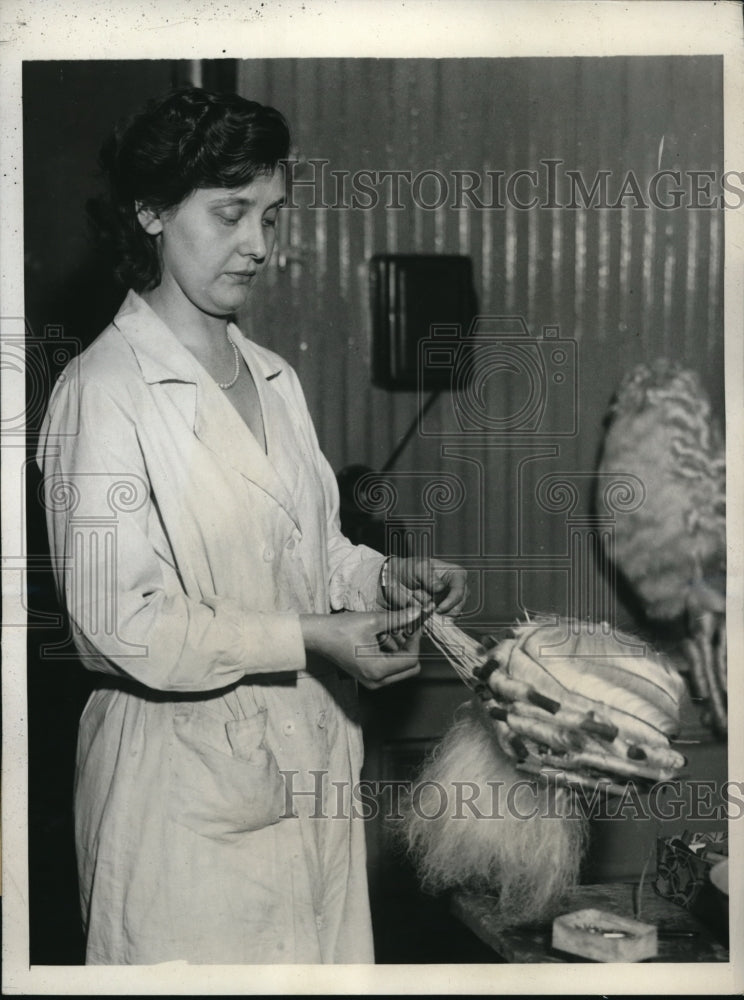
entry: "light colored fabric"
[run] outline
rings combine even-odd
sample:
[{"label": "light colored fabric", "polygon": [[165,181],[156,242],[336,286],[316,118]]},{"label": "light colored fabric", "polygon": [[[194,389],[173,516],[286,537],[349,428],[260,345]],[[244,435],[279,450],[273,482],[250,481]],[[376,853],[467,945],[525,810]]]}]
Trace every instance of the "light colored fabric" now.
[{"label": "light colored fabric", "polygon": [[[140,297],[131,291],[111,326],[62,375],[51,398],[38,459],[44,474],[49,534],[57,574],[83,664],[104,674],[81,718],[75,790],[76,837],[89,963],[151,963],[181,958],[196,962],[368,962],[373,960],[362,825],[339,806],[339,789],[356,783],[363,758],[354,681],[327,663],[306,661],[298,614],[373,608],[382,556],[350,542],[339,533],[337,484],[319,446],[295,372],[283,360],[231,330],[258,387],[267,438],[266,454],[217,385]],[[290,801],[283,772],[292,772]]]}]

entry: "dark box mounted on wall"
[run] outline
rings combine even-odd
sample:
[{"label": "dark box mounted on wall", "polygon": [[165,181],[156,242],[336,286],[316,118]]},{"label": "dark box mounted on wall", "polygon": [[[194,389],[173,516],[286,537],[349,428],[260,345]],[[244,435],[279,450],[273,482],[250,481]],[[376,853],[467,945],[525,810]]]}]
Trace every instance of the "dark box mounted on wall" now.
[{"label": "dark box mounted on wall", "polygon": [[370,261],[370,280],[373,329],[372,359],[374,384],[382,388],[413,390],[424,387],[428,391],[451,388],[451,373],[444,368],[436,367],[419,372],[420,359],[426,355],[420,348],[421,342],[429,339],[436,328],[449,328],[453,336],[466,336],[477,309],[473,284],[472,263],[470,257],[453,255],[377,255]]}]

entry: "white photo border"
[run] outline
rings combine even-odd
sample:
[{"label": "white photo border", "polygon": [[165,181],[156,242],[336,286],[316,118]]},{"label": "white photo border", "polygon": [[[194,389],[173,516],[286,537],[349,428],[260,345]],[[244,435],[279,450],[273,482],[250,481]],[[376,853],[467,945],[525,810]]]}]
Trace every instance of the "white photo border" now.
[{"label": "white photo border", "polygon": [[[14,335],[11,318],[24,316],[21,73],[23,60],[88,59],[183,59],[356,56],[401,58],[471,56],[723,55],[724,64],[724,170],[744,170],[744,78],[742,9],[738,2],[634,0],[628,3],[551,0],[404,0],[295,0],[237,5],[197,0],[133,1],[115,6],[105,0],[78,0],[73,4],[10,1],[0,9],[0,69],[2,220],[0,233],[1,337]],[[498,994],[736,994],[744,989],[742,953],[732,945],[744,939],[743,893],[731,894],[731,962],[722,965],[686,964],[678,970],[665,964],[626,965],[326,966],[191,966],[184,962],[129,968],[29,966],[28,916],[26,630],[8,628],[3,633],[3,991],[8,995],[181,995],[358,993],[363,994],[449,993]],[[742,528],[744,469],[744,214],[741,209],[725,214],[725,353],[728,485],[728,617],[732,719],[729,748],[729,776],[743,775],[744,672],[736,669],[744,643],[744,532]],[[2,551],[10,552],[25,526],[20,485],[25,449],[2,442]],[[23,620],[22,573],[3,573],[3,620]],[[744,823],[731,823],[730,885],[744,887]],[[3,368],[3,415],[23,412],[23,391],[16,374]]]}]

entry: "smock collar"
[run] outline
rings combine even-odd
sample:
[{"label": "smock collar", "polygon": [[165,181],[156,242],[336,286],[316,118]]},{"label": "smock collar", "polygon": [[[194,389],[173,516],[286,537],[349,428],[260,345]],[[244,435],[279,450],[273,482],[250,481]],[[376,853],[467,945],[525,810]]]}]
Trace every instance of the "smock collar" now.
[{"label": "smock collar", "polygon": [[[202,381],[206,372],[196,359],[140,295],[130,289],[112,323],[127,340],[136,358],[144,380],[150,384],[169,381],[178,381],[196,384]],[[255,375],[271,380],[282,371],[282,367],[246,339],[234,323],[228,323],[228,331]]]},{"label": "smock collar", "polygon": [[[217,384],[169,328],[137,293],[130,291],[113,322],[132,349],[144,380],[149,384],[164,383],[163,387],[177,399],[198,438],[219,457],[274,498],[298,528],[299,520],[294,500],[281,475]],[[272,451],[281,446],[273,434],[280,405],[271,380],[283,370],[278,358],[245,338],[235,324],[229,324],[230,336],[241,352],[253,375],[260,401],[267,441],[273,446]]]}]

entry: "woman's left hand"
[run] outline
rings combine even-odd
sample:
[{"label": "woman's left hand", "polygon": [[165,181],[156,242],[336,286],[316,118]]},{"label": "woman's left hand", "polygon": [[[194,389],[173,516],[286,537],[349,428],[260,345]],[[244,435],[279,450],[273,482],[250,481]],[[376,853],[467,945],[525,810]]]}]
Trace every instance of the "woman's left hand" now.
[{"label": "woman's left hand", "polygon": [[435,559],[390,557],[387,562],[385,586],[379,588],[380,603],[384,606],[396,609],[407,607],[414,603],[421,605],[423,613],[435,610],[439,613],[455,616],[461,613],[468,596],[467,571],[457,565]]}]

